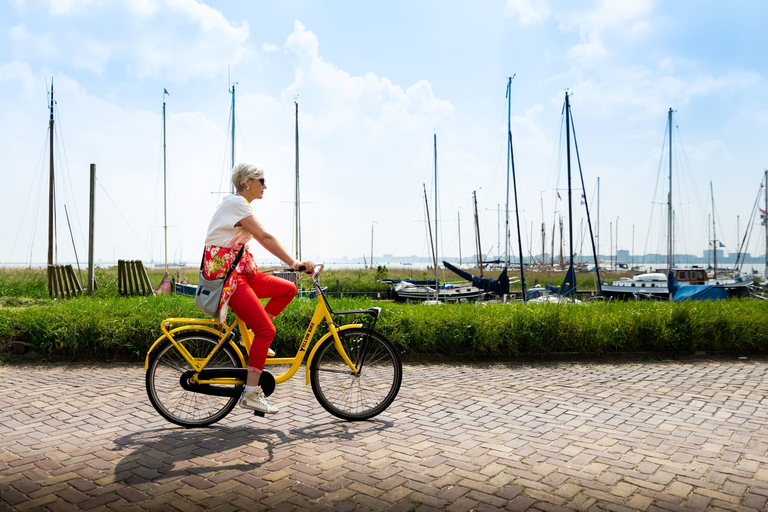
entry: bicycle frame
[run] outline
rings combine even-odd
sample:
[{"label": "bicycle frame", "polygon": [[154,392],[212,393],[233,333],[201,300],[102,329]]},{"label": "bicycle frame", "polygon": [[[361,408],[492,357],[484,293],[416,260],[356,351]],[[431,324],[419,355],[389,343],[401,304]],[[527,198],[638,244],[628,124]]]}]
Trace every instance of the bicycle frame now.
[{"label": "bicycle frame", "polygon": [[[222,324],[219,329],[218,321],[213,319],[185,318],[167,318],[161,324],[162,336],[155,341],[147,353],[145,364],[145,372],[149,366],[149,355],[164,339],[168,339],[194,370],[196,375],[190,380],[198,384],[243,385],[245,380],[231,377],[220,377],[208,379],[199,379],[198,375],[205,367],[223,344],[228,344],[235,350],[243,367],[245,367],[245,359],[240,349],[233,340],[235,327],[239,328],[244,349],[249,352],[254,334],[238,316],[232,325]],[[291,358],[268,357],[265,365],[292,365],[285,373],[275,376],[275,383],[279,384],[288,380],[296,374],[302,362],[317,328],[323,320],[327,323],[329,331],[315,343],[309,355],[306,366],[306,384],[310,384],[310,371],[311,363],[316,351],[328,337],[333,337],[336,349],[353,372],[357,374],[358,370],[345,352],[340,340],[339,332],[348,329],[363,327],[363,324],[347,324],[337,327],[333,319],[333,315],[358,314],[368,314],[374,318],[374,326],[382,308],[370,308],[366,310],[332,311],[316,278],[322,270],[323,265],[318,265],[312,277],[317,302],[317,306],[296,355]],[[174,338],[175,334],[189,330],[209,332],[217,336],[219,341],[210,353],[204,358],[194,358],[185,347]],[[178,327],[170,329],[173,324],[184,324]]]}]

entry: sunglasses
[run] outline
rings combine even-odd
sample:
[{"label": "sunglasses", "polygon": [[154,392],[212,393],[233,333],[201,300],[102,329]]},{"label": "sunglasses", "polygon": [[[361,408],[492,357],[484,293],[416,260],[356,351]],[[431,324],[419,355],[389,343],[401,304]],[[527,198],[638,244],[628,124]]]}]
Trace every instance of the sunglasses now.
[{"label": "sunglasses", "polygon": [[264,186],[266,185],[266,181],[265,178],[260,178],[262,179],[258,179],[258,181],[262,184],[260,185]]}]

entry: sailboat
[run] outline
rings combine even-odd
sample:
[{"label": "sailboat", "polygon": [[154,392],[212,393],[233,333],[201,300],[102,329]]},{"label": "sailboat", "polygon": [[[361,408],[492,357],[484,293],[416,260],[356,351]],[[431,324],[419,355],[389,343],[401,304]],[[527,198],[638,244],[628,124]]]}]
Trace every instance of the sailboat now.
[{"label": "sailboat", "polygon": [[438,251],[438,208],[437,141],[436,134],[434,134],[434,165],[435,195],[435,220],[434,239],[429,217],[429,211],[425,184],[424,189],[425,201],[435,275],[434,281],[392,280],[387,280],[391,287],[392,293],[396,301],[405,302],[418,301],[427,304],[437,304],[443,302],[473,300],[479,297],[480,289],[473,286],[443,284],[441,287],[439,278]]},{"label": "sailboat", "polygon": [[577,285],[576,278],[574,256],[573,215],[572,186],[571,157],[571,133],[573,137],[573,143],[576,153],[581,185],[581,195],[585,199],[584,204],[596,275],[597,295],[601,296],[600,272],[588,204],[586,200],[586,190],[579,155],[574,124],[571,113],[569,93],[566,89],[564,106],[566,139],[566,154],[568,189],[567,193],[568,199],[569,256],[568,267],[564,280],[558,291],[558,295],[562,298],[576,302]]},{"label": "sailboat", "polygon": [[509,289],[510,280],[507,275],[507,269],[511,266],[510,253],[509,201],[510,169],[512,178],[518,239],[518,246],[520,257],[520,265],[522,293],[523,302],[527,301],[525,281],[525,271],[520,226],[513,147],[512,143],[511,120],[511,83],[515,75],[508,77],[506,92],[508,104],[507,164],[506,186],[505,235],[504,265],[501,273],[497,279],[488,279],[483,277],[482,253],[480,244],[479,227],[477,212],[476,192],[473,192],[473,199],[475,207],[475,220],[477,232],[478,266],[480,270],[480,276],[474,276],[446,262],[443,262],[446,267],[463,278],[473,283],[473,286],[500,297],[505,301],[510,294]]},{"label": "sailboat", "polygon": [[[674,260],[672,183],[673,185],[673,150],[672,141],[673,119],[673,111],[671,107],[668,112],[667,130],[669,135],[669,167],[668,178],[669,186],[667,198],[667,268],[656,272],[639,274],[630,278],[625,277],[602,285],[603,294],[607,297],[626,299],[632,298],[639,299],[670,299],[673,295],[682,296],[691,293],[690,298],[713,298],[707,294],[693,288],[680,291],[680,287],[716,287],[722,289],[727,296],[742,296],[746,294],[750,282],[739,277],[732,279],[709,279],[705,268],[701,266],[676,266]],[[712,249],[717,250],[716,246]]]}]

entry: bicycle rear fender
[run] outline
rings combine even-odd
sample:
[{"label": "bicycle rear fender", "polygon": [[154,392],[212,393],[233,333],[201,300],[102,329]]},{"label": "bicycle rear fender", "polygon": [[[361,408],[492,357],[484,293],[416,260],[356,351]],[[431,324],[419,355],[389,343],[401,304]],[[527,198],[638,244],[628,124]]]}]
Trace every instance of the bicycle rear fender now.
[{"label": "bicycle rear fender", "polygon": [[[332,332],[328,332],[315,344],[308,358],[306,365],[306,384],[309,385],[310,383],[310,371],[311,363],[315,354],[315,353],[322,344],[328,337],[332,336]],[[364,326],[361,324],[347,324],[337,328],[337,331],[341,331],[354,328],[361,328]]]},{"label": "bicycle rear fender", "polygon": [[[149,364],[149,358],[153,350],[165,339],[170,339],[169,335],[173,335],[179,332],[188,330],[203,331],[211,333],[218,337],[221,334],[219,330],[203,325],[184,325],[168,331],[168,334],[164,334],[155,341],[147,352],[145,359],[145,371],[148,370]],[[234,341],[230,340],[229,345],[235,350],[242,365],[242,367],[245,367],[245,360],[240,349]],[[163,325],[167,324],[164,320]]]}]

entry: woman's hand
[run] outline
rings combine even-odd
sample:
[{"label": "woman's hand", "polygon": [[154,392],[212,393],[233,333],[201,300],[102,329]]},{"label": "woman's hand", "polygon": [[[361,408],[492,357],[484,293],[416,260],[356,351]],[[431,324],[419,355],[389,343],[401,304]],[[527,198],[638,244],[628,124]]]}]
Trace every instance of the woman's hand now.
[{"label": "woman's hand", "polygon": [[314,270],[315,264],[310,260],[301,261],[295,260],[291,267],[295,270],[300,270],[304,272],[310,273]]}]

